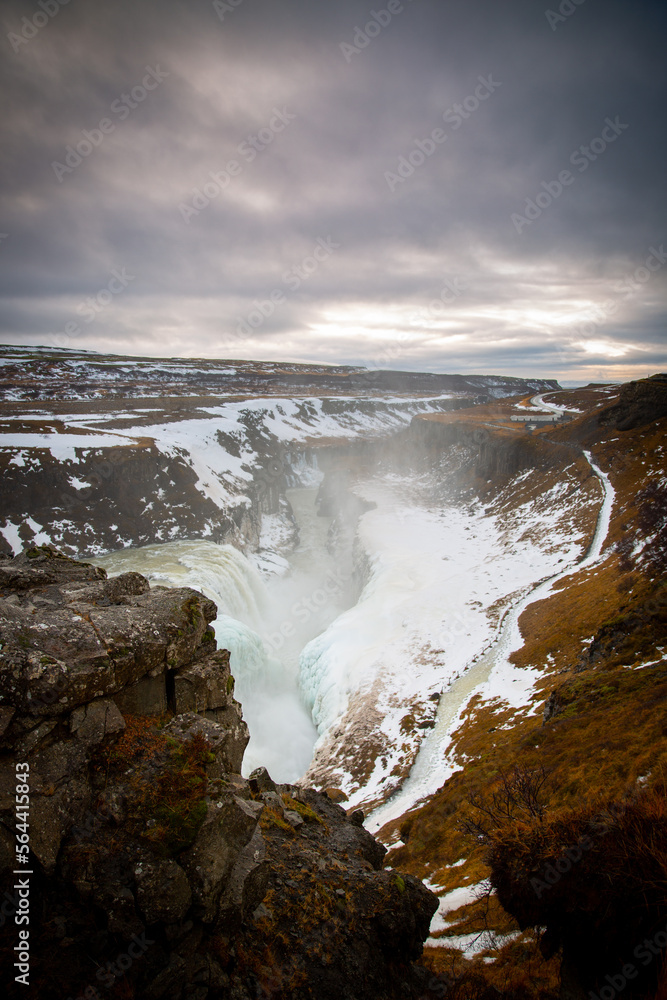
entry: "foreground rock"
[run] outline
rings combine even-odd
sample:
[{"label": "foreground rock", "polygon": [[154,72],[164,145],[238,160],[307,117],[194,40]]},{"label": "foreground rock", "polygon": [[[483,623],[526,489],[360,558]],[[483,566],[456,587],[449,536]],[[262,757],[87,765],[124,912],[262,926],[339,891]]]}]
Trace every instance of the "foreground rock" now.
[{"label": "foreground rock", "polygon": [[149,1000],[228,997],[407,998],[442,994],[443,983],[412,963],[419,958],[437,900],[416,878],[381,869],[385,850],[364,830],[359,812],[350,817],[325,794],[274,783],[264,770],[246,780],[239,775],[248,733],[235,698],[227,651],[216,651],[211,625],[217,608],[197,591],[152,587],[134,572],[108,581],[103,570],[65,558],[50,548],[38,548],[0,563],[0,866],[4,899],[2,949],[5,979],[21,995],[13,966],[18,929],[13,920],[19,901],[14,888],[16,763],[26,764],[30,789],[31,979],[34,995],[49,995],[55,981],[62,997],[125,995]]}]

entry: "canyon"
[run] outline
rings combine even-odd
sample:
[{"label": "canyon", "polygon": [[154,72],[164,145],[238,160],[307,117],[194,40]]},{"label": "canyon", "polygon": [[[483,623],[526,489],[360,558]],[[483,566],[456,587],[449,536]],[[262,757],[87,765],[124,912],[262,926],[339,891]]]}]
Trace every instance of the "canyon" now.
[{"label": "canyon", "polygon": [[[594,825],[607,809],[606,843],[626,843],[630,812],[658,794],[664,761],[665,517],[665,377],[564,391],[552,381],[430,375],[238,362],[163,361],[4,348],[0,392],[3,761],[22,752],[35,762],[38,838],[33,848],[51,910],[57,891],[66,891],[57,934],[43,923],[42,953],[54,962],[59,941],[78,941],[88,920],[101,937],[87,944],[108,962],[125,939],[157,926],[159,946],[128,978],[144,996],[356,996],[503,995],[585,997],[612,968],[610,916],[597,918],[598,889],[589,888],[580,923],[570,874],[539,904],[526,889],[566,846],[562,836],[592,837],[591,859],[603,849]],[[200,782],[187,816],[165,817],[145,787],[178,787],[184,773]],[[653,996],[660,967],[656,962],[627,995]],[[80,831],[102,797],[105,813],[82,843]],[[662,915],[657,901],[636,922],[636,936]],[[6,850],[13,828],[5,786],[2,817]],[[211,826],[210,814],[224,816],[233,844]],[[182,908],[171,914],[164,885],[173,883]],[[197,851],[216,874],[203,885]],[[74,680],[48,701],[57,677]],[[528,869],[517,867],[523,849],[535,852]],[[620,893],[605,900],[607,915],[624,899]],[[539,831],[554,830],[548,853]],[[147,985],[148,968],[165,990]],[[495,806],[506,795],[503,824]],[[142,779],[128,785],[129,765]]]}]

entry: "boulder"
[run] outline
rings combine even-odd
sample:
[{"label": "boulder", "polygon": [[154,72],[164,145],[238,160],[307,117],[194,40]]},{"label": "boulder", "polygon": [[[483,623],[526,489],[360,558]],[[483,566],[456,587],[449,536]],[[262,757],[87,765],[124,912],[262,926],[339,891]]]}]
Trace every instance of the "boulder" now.
[{"label": "boulder", "polygon": [[181,854],[179,861],[188,876],[192,887],[195,912],[204,923],[212,923],[218,915],[218,908],[224,885],[242,850],[250,840],[256,828],[262,805],[235,797],[223,797],[210,805],[205,819],[191,848]]},{"label": "boulder", "polygon": [[70,717],[70,732],[78,739],[91,746],[99,744],[106,736],[125,730],[125,722],[117,706],[113,701],[105,699],[98,699],[76,709]]},{"label": "boulder", "polygon": [[229,652],[222,649],[203,660],[197,661],[178,671],[174,676],[173,682],[174,686],[174,709],[176,713],[191,712],[203,713],[208,710],[224,708],[231,702],[234,684],[230,673]]},{"label": "boulder", "polygon": [[264,767],[258,767],[252,771],[249,780],[250,787],[254,794],[259,794],[267,792],[277,792],[277,787],[271,778],[268,770]]},{"label": "boulder", "polygon": [[248,729],[240,713],[240,706],[235,702],[233,707],[229,707],[229,719],[226,725],[191,712],[176,716],[165,727],[163,731],[165,735],[174,737],[182,741],[191,737],[196,733],[201,734],[207,741],[214,759],[206,768],[209,778],[219,778],[229,772],[240,773],[243,754],[249,739]]},{"label": "boulder", "polygon": [[148,926],[158,922],[170,924],[182,921],[191,905],[192,897],[189,881],[183,869],[172,859],[163,859],[140,865],[135,869],[137,903]]},{"label": "boulder", "polygon": [[240,853],[230,875],[220,906],[219,921],[225,927],[232,927],[258,908],[267,893],[269,883],[270,867],[266,858],[266,847],[261,828],[257,826],[250,840]]},{"label": "boulder", "polygon": [[21,591],[67,581],[92,581],[106,579],[106,571],[87,563],[77,561],[66,556],[51,546],[45,545],[32,548],[12,558],[0,561],[0,590]]}]

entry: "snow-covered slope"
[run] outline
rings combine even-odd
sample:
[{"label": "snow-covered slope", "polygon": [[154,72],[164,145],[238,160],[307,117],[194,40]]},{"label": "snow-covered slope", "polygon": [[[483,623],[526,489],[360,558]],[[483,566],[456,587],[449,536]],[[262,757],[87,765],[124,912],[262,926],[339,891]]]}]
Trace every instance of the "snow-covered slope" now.
[{"label": "snow-covered slope", "polygon": [[[578,460],[556,473],[527,470],[512,477],[487,505],[442,503],[436,477],[388,476],[355,482],[354,492],[377,506],[361,517],[358,538],[370,565],[370,577],[357,604],[305,648],[301,660],[302,682],[321,735],[305,782],[343,788],[351,805],[377,806],[402,785],[427,734],[435,724],[439,697],[457,680],[481,660],[497,638],[504,612],[532,590],[536,584],[577,563],[588,547],[602,492],[589,479]],[[516,675],[497,682],[511,700],[529,679]]]},{"label": "snow-covered slope", "polygon": [[355,366],[209,359],[182,357],[172,358],[127,357],[46,347],[36,348],[0,345],[0,400],[100,400],[176,396],[183,398],[258,394],[265,395],[332,395],[447,394],[475,397],[482,395],[493,398],[559,388],[553,380],[525,379],[493,375],[464,376],[460,375],[372,370]]},{"label": "snow-covered slope", "polygon": [[14,552],[35,540],[50,541],[72,554],[89,555],[133,545],[195,537],[225,542],[256,551],[262,544],[262,514],[284,521],[272,529],[289,536],[285,505],[280,498],[287,486],[306,482],[317,461],[314,449],[349,442],[378,440],[406,427],[415,414],[437,413],[504,395],[520,395],[549,388],[549,381],[486,376],[467,376],[368,370],[356,367],[207,359],[124,357],[69,350],[0,346],[0,551]]}]

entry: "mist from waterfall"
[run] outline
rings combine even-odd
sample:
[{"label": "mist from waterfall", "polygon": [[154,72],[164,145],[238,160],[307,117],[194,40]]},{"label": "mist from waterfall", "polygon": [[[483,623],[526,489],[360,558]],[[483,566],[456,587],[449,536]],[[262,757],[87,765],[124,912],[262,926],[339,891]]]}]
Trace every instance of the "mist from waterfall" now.
[{"label": "mist from waterfall", "polygon": [[316,488],[288,490],[300,530],[300,544],[289,557],[290,571],[286,576],[271,576],[266,582],[249,559],[235,547],[204,540],[180,541],[118,551],[96,560],[111,576],[130,571],[141,572],[153,584],[198,589],[217,604],[218,616],[212,624],[219,649],[229,649],[231,669],[236,681],[235,696],[241,703],[251,738],[245,754],[243,770],[246,775],[259,765],[265,765],[277,781],[296,781],[308,767],[318,735],[299,685],[299,656],[304,646],[330,624],[350,604],[347,583],[326,548],[327,530],[331,519],[318,517],[315,505]]}]

